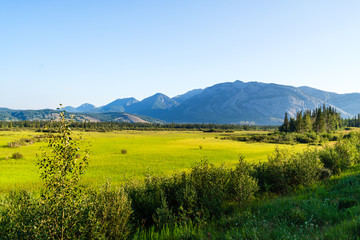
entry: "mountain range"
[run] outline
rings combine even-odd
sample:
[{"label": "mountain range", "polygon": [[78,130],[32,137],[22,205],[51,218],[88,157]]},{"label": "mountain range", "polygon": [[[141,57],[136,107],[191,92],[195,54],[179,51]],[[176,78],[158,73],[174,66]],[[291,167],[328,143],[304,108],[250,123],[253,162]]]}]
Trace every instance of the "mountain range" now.
[{"label": "mountain range", "polygon": [[[342,94],[332,93],[309,87],[297,87],[275,84],[270,84],[258,82],[244,82],[239,81],[220,83],[204,89],[198,89],[192,90],[184,94],[171,98],[161,93],[159,93],[139,101],[134,98],[120,98],[106,105],[99,107],[86,103],[78,107],[69,106],[64,109],[68,112],[78,114],[84,114],[89,121],[92,118],[102,121],[101,119],[121,121],[121,117],[118,116],[111,119],[108,114],[124,114],[128,116],[133,116],[144,121],[154,122],[159,121],[182,123],[215,123],[238,124],[278,125],[282,123],[286,111],[290,117],[295,117],[296,112],[307,110],[312,110],[325,104],[333,107],[346,118],[354,116],[360,112],[360,93]],[[0,113],[4,111],[10,112],[15,110],[3,109],[0,108]],[[7,120],[14,120],[8,116]],[[107,117],[100,117],[107,114]]]}]

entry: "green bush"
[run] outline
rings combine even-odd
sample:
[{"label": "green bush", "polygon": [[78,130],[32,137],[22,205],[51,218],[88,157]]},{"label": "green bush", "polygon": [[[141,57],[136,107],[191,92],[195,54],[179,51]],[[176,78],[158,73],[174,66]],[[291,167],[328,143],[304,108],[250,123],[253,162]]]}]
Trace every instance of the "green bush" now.
[{"label": "green bush", "polygon": [[236,166],[235,170],[230,170],[230,177],[226,185],[227,195],[227,199],[234,201],[241,207],[246,207],[252,199],[254,195],[258,190],[258,185],[256,180],[251,175],[251,166],[245,162],[244,157],[242,154],[239,158],[239,162]]},{"label": "green bush", "polygon": [[127,149],[122,149],[121,152],[121,154],[127,154]]},{"label": "green bush", "polygon": [[161,200],[162,190],[160,187],[160,182],[159,178],[151,178],[149,175],[146,179],[144,184],[133,183],[133,184],[126,186],[126,191],[131,201],[131,206],[133,210],[134,224],[138,226],[143,226],[148,227],[154,224],[153,216],[155,215],[157,208],[161,207]]},{"label": "green bush", "polygon": [[14,153],[13,153],[11,158],[14,159],[19,159],[23,158],[23,154],[19,153],[20,152],[16,152]]},{"label": "green bush", "polygon": [[326,146],[319,154],[321,160],[325,167],[331,170],[333,174],[340,174],[344,170],[357,163],[359,163],[360,155],[360,135],[357,133],[353,133],[348,135],[343,139],[339,139],[334,146]]},{"label": "green bush", "polygon": [[39,231],[39,227],[40,223],[39,219],[43,214],[42,210],[39,206],[39,200],[35,198],[25,191],[10,191],[8,195],[0,202],[0,233],[1,239],[32,239],[41,238],[41,231]]},{"label": "green bush", "polygon": [[315,150],[308,149],[301,153],[295,153],[288,150],[276,148],[275,152],[269,156],[268,162],[264,162],[254,166],[253,175],[257,180],[261,191],[267,191],[279,193],[284,193],[300,185],[308,186],[320,179],[320,170],[322,165],[319,159],[317,151]]},{"label": "green bush", "polygon": [[227,210],[226,202],[235,202],[241,206],[246,206],[251,200],[258,188],[255,180],[249,175],[250,167],[241,159],[236,169],[228,169],[222,166],[218,167],[205,161],[196,164],[188,174],[184,173],[174,175],[170,177],[156,177],[148,176],[143,184],[129,185],[127,189],[134,213],[135,224],[149,227],[154,224],[163,225],[165,219],[170,222],[179,222],[191,220],[197,222],[212,218],[218,218],[225,214]]},{"label": "green bush", "polygon": [[129,223],[130,219],[132,213],[131,204],[123,188],[118,188],[114,190],[111,190],[111,185],[108,181],[100,190],[99,192],[94,192],[90,194],[89,203],[90,207],[89,214],[90,218],[89,220],[90,224],[86,227],[91,229],[91,238],[102,239],[125,239],[130,233],[131,227]]},{"label": "green bush", "polygon": [[53,213],[49,211],[53,210],[43,202],[40,198],[34,197],[25,191],[11,192],[0,202],[0,239],[98,239],[124,239],[129,235],[131,226],[129,220],[132,212],[130,203],[125,193],[122,189],[110,190],[110,185],[106,184],[99,192],[95,192],[83,193],[83,202],[70,209],[68,206],[67,210],[71,210],[72,217],[71,228],[65,228],[63,234],[57,235],[56,225],[50,221],[58,212]]}]

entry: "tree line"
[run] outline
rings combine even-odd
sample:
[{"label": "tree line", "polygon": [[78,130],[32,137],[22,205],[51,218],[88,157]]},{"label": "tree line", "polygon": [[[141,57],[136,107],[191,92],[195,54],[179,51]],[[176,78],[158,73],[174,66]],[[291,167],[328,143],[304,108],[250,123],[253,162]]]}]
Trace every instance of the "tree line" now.
[{"label": "tree line", "polygon": [[[104,132],[108,131],[135,130],[153,131],[156,130],[197,130],[210,132],[217,131],[229,131],[254,130],[272,130],[276,129],[276,126],[265,126],[249,125],[227,124],[193,123],[168,123],[164,124],[156,123],[139,123],[117,122],[92,122],[88,121],[80,122],[74,121],[70,123],[70,127],[75,130],[86,131],[95,131]],[[44,121],[40,120],[32,121],[24,120],[26,121],[0,121],[0,130],[19,129],[31,129],[43,132],[48,132],[55,131],[60,125],[59,121]]]},{"label": "tree line", "polygon": [[326,107],[324,103],[323,107],[315,108],[313,111],[309,110],[297,112],[295,118],[288,117],[288,113],[285,113],[284,123],[280,126],[279,131],[282,132],[294,132],[303,133],[314,132],[318,133],[335,131],[341,128],[346,125],[346,122],[341,118],[340,113],[337,112],[335,108],[331,107]]}]

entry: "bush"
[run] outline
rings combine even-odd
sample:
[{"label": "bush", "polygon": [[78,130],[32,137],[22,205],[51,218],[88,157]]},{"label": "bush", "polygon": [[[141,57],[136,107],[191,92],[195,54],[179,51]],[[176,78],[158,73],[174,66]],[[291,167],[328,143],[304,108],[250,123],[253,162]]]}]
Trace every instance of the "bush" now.
[{"label": "bush", "polygon": [[121,152],[121,154],[127,154],[127,150],[126,149],[122,149]]},{"label": "bush", "polygon": [[244,207],[248,205],[251,201],[254,195],[258,190],[258,185],[256,180],[250,175],[251,171],[251,166],[245,162],[244,157],[242,154],[239,158],[239,162],[234,170],[231,171],[229,181],[227,185],[227,198],[231,200],[236,201],[240,207]]},{"label": "bush", "polygon": [[161,200],[162,190],[160,186],[160,179],[155,177],[148,176],[145,180],[145,184],[132,183],[126,187],[126,191],[131,201],[131,206],[134,212],[133,213],[135,225],[148,227],[154,224],[153,216],[155,215],[157,208],[161,207]]},{"label": "bush", "polygon": [[130,231],[130,226],[129,221],[132,213],[131,204],[123,188],[118,188],[114,190],[111,190],[111,185],[108,181],[100,190],[98,193],[92,193],[90,196],[91,210],[89,211],[90,215],[90,226],[87,227],[91,229],[91,238],[102,239],[125,239],[129,235]]},{"label": "bush", "polygon": [[352,133],[347,136],[343,139],[339,139],[337,143],[333,146],[326,146],[319,154],[321,160],[325,167],[331,170],[333,174],[340,174],[344,170],[357,163],[359,163],[360,155],[360,135],[357,133]]},{"label": "bush", "polygon": [[0,239],[49,239],[49,235],[53,239],[124,239],[130,234],[130,228],[129,219],[132,212],[130,203],[125,193],[122,189],[110,190],[110,185],[106,184],[99,192],[90,192],[87,194],[83,194],[83,200],[82,204],[78,204],[76,208],[71,208],[73,216],[72,227],[65,229],[64,235],[55,235],[57,229],[55,224],[49,222],[49,213],[52,217],[55,213],[49,212],[50,208],[39,198],[35,198],[25,191],[11,191],[0,203]]},{"label": "bush", "polygon": [[41,208],[39,208],[39,201],[33,197],[26,191],[10,191],[8,195],[0,202],[0,231],[1,239],[35,239],[40,238],[42,232],[38,230],[40,222],[38,217],[42,216]]},{"label": "bush", "polygon": [[253,176],[257,179],[261,191],[267,191],[280,193],[284,193],[300,185],[308,186],[319,180],[322,165],[320,161],[316,150],[307,149],[302,153],[295,153],[288,150],[276,148],[275,152],[269,156],[268,162],[264,162],[254,166]]},{"label": "bush", "polygon": [[203,221],[210,218],[218,218],[225,214],[227,210],[226,202],[235,202],[241,206],[246,206],[251,200],[258,188],[255,180],[249,175],[250,167],[241,158],[239,163],[235,170],[229,169],[222,166],[217,167],[205,161],[196,164],[189,173],[176,174],[170,177],[157,177],[147,176],[144,184],[129,185],[127,188],[134,213],[134,217],[136,224],[149,227],[154,224],[161,226],[166,222],[187,221],[191,220],[196,222]]},{"label": "bush", "polygon": [[23,158],[23,154],[22,154],[18,152],[12,154],[12,159],[19,159]]},{"label": "bush", "polygon": [[326,168],[321,168],[319,171],[319,179],[322,181],[329,179],[332,175],[332,173],[330,169]]}]

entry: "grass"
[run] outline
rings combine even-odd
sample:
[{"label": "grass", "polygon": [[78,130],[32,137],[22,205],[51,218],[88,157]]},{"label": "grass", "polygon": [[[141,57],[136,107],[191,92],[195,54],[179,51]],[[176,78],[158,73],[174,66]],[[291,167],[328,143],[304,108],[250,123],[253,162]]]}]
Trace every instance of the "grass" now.
[{"label": "grass", "polygon": [[[205,159],[212,163],[232,166],[237,163],[240,154],[244,155],[247,161],[254,162],[264,161],[276,146],[275,144],[259,143],[249,143],[226,140],[220,140],[220,133],[213,133],[174,131],[123,131],[119,132],[98,133],[100,132],[79,133],[86,142],[80,147],[90,149],[91,153],[89,166],[83,178],[83,182],[93,186],[101,185],[109,179],[116,185],[130,178],[141,178],[149,172],[159,175],[163,175],[188,169],[196,162]],[[5,192],[12,189],[23,189],[32,190],[37,189],[40,181],[36,165],[36,154],[41,153],[40,148],[46,146],[45,141],[17,148],[9,148],[6,143],[40,134],[29,131],[22,131],[18,132],[8,131],[0,133],[0,192]],[[11,159],[12,153],[20,152],[24,157],[20,159]],[[303,149],[306,145],[287,146],[281,145],[280,147]],[[248,132],[240,132],[246,134]]]}]

